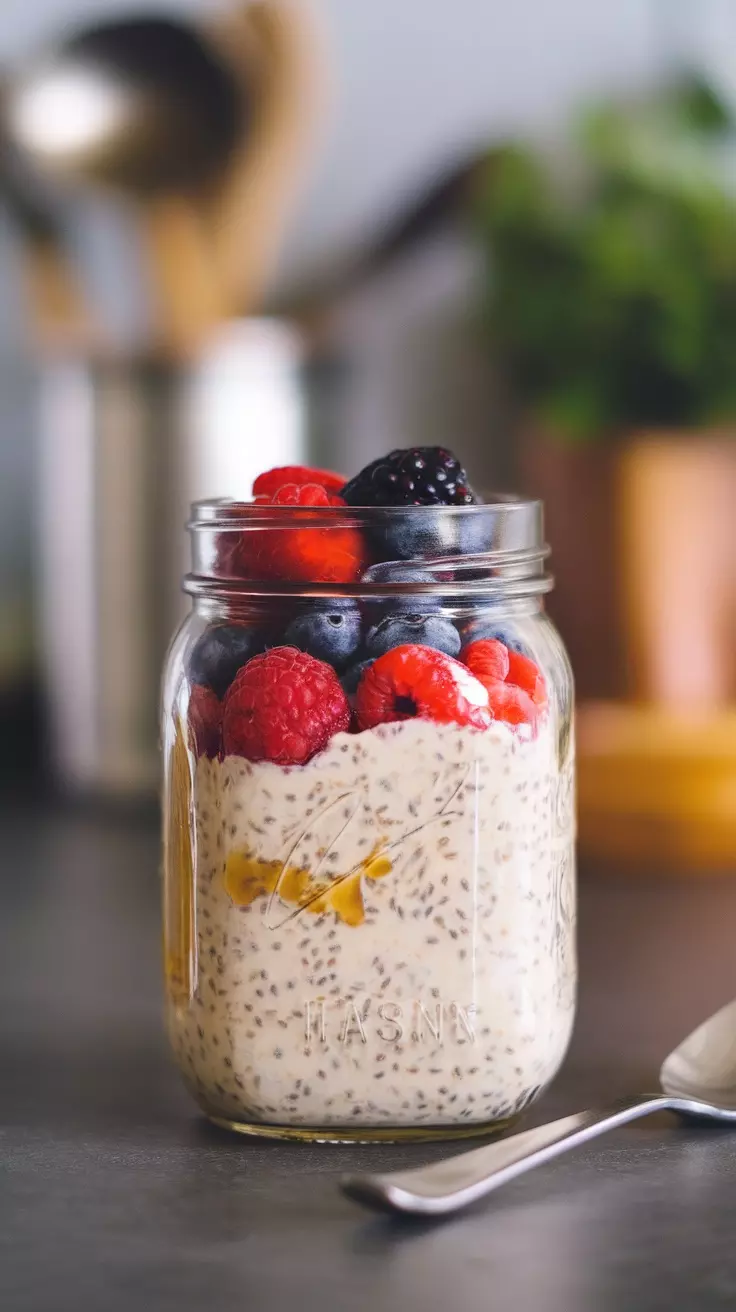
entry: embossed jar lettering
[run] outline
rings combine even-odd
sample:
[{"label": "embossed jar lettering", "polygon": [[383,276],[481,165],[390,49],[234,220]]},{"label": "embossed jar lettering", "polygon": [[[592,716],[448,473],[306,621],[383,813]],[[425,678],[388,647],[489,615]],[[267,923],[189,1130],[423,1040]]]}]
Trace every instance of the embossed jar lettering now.
[{"label": "embossed jar lettering", "polygon": [[373,1005],[373,1000],[342,999],[328,1001],[317,997],[304,1002],[305,1038],[307,1045],[318,1044],[328,1046],[335,1044],[346,1046],[353,1042],[364,1044],[371,1043],[394,1044],[402,1041],[417,1044],[429,1044],[440,1047],[445,1045],[475,1043],[478,1011],[473,1005],[463,1006],[454,1001],[446,1003],[437,1000],[428,1004],[417,999],[398,1001],[382,1000]]}]

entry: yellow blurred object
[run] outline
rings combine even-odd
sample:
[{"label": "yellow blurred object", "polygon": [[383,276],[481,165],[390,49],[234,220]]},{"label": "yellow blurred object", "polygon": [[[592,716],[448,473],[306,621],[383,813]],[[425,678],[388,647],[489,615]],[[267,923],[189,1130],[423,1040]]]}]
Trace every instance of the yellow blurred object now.
[{"label": "yellow blurred object", "polygon": [[614,862],[628,868],[656,870],[664,874],[727,871],[736,872],[736,707],[680,715],[667,708],[632,704],[590,703],[578,711],[578,748],[579,848],[584,860]]},{"label": "yellow blurred object", "polygon": [[243,87],[254,89],[253,118],[212,194],[206,215],[226,313],[243,316],[259,305],[276,262],[288,217],[309,158],[309,150],[324,93],[326,70],[315,25],[315,11],[296,0],[249,0],[226,11],[208,33],[213,44]]},{"label": "yellow blurred object", "polygon": [[193,993],[196,967],[196,946],[194,922],[194,872],[191,765],[183,725],[179,719],[171,751],[170,796],[165,801],[164,861],[166,897],[164,907],[164,955],[166,984],[172,1004],[176,1006],[187,1006]]}]

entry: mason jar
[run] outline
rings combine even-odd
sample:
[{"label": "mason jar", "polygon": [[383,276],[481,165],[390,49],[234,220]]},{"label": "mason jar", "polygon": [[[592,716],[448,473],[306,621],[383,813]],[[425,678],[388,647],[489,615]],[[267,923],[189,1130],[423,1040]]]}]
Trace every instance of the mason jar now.
[{"label": "mason jar", "polygon": [[334,1140],[470,1136],[508,1125],[545,1089],[563,1060],[572,1029],[576,993],[573,690],[565,650],[543,607],[549,587],[540,503],[501,497],[483,506],[349,509],[208,502],[192,507],[193,564],[184,584],[193,609],[171,646],[164,682],[164,937],[168,1029],[176,1063],[204,1114],[220,1125],[252,1134]]}]

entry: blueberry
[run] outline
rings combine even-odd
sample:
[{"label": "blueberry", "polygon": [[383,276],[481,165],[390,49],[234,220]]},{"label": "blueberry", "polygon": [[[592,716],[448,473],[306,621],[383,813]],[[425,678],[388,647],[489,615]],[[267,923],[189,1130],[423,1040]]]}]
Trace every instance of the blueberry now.
[{"label": "blueberry", "polygon": [[[409,591],[405,594],[372,598],[364,603],[364,611],[369,625],[376,625],[389,614],[392,616],[398,613],[416,613],[420,609],[424,615],[442,608],[442,595],[422,595],[421,598]],[[436,584],[442,576],[436,576],[430,571],[397,561],[392,561],[372,566],[364,575],[362,581],[371,583]]]},{"label": "blueberry", "polygon": [[350,666],[342,676],[341,681],[345,693],[349,696],[354,695],[357,690],[358,685],[365,671],[373,665],[374,659],[371,658],[362,660]]},{"label": "blueberry", "polygon": [[452,622],[442,616],[434,614],[424,615],[410,615],[387,617],[368,631],[366,642],[366,650],[373,656],[379,656],[400,645],[407,644],[416,644],[434,648],[450,656],[457,657],[461,646],[460,635]]},{"label": "blueberry", "polygon": [[406,560],[424,558],[469,555],[485,552],[491,549],[493,529],[489,515],[482,509],[461,510],[441,507],[410,507],[405,509],[393,508],[371,526],[370,535],[375,549],[381,557]]},{"label": "blueberry", "polygon": [[486,615],[466,621],[461,625],[462,645],[464,646],[472,642],[484,639],[495,639],[501,642],[508,648],[528,657],[533,658],[529,647],[515,634],[510,626],[493,620]]},{"label": "blueberry", "polygon": [[344,668],[355,655],[361,643],[361,622],[359,609],[355,603],[347,599],[330,599],[323,602],[315,602],[310,610],[295,617],[285,629],[284,643],[298,648],[321,660],[328,662],[338,669]]},{"label": "blueberry", "polygon": [[188,660],[188,673],[192,682],[211,688],[219,698],[223,697],[239,669],[252,657],[265,649],[263,634],[253,627],[236,624],[219,624],[210,627],[202,634],[193,647]]},{"label": "blueberry", "polygon": [[434,506],[410,506],[406,509],[393,509],[371,526],[370,537],[379,556],[400,560],[413,560],[435,556],[468,556],[491,550],[493,528],[487,512],[482,509],[461,510]]}]

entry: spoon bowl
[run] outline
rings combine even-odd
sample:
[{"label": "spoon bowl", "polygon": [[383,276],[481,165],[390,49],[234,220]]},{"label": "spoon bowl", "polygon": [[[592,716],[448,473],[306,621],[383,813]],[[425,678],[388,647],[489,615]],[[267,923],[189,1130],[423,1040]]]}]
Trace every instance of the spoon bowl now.
[{"label": "spoon bowl", "polygon": [[688,1119],[736,1125],[736,1001],[728,1004],[684,1039],[665,1060],[660,1071],[660,1093],[630,1097],[608,1107],[584,1111],[417,1170],[393,1173],[344,1176],[340,1186],[348,1196],[373,1208],[422,1216],[445,1216],[472,1204],[519,1175],[602,1134],[651,1113],[668,1110]]},{"label": "spoon bowl", "polygon": [[242,131],[245,109],[243,90],[220,58],[194,28],[167,18],[145,18],[107,22],[78,32],[29,68],[10,89],[6,108],[10,132],[20,147],[40,164],[56,168],[66,174],[142,195],[198,189],[220,171]]}]

